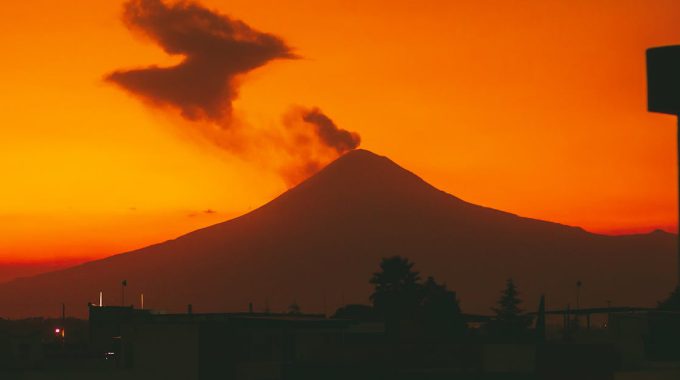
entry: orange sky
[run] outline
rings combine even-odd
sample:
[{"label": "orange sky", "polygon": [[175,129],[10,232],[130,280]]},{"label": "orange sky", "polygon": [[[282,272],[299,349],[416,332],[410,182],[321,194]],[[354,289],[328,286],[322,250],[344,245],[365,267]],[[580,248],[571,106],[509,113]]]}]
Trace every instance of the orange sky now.
[{"label": "orange sky", "polygon": [[[202,3],[285,39],[303,59],[276,61],[245,77],[235,111],[255,125],[277,124],[289,105],[320,106],[340,127],[361,133],[364,148],[389,157],[436,186],[473,203],[606,233],[676,228],[675,118],[646,113],[644,51],[649,46],[680,43],[680,3],[675,0],[627,1],[614,0],[454,1],[296,1],[213,0]],[[223,151],[177,127],[176,122],[101,79],[115,69],[178,62],[155,45],[129,32],[119,20],[123,1],[36,1],[3,3],[0,43],[4,51],[0,66],[0,88],[2,147],[0,151],[0,261],[40,261],[103,256],[157,242],[249,211],[286,189],[278,175]]]}]

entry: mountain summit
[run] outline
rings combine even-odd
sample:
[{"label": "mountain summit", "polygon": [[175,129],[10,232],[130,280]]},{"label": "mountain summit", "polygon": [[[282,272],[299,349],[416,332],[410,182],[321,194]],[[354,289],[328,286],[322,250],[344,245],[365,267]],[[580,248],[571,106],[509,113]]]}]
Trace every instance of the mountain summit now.
[{"label": "mountain summit", "polygon": [[486,313],[496,300],[507,278],[513,278],[521,291],[527,309],[534,308],[540,294],[546,294],[548,306],[554,308],[575,304],[575,283],[582,280],[581,306],[603,306],[608,299],[615,305],[651,306],[675,285],[677,236],[665,233],[619,236],[608,236],[589,233],[579,228],[522,217],[469,203],[437,189],[388,159],[365,150],[354,150],[342,156],[315,175],[263,206],[243,216],[190,233],[173,240],[59,271],[16,280],[0,285],[0,317],[56,315],[63,301],[75,315],[85,315],[87,302],[97,300],[100,289],[104,291],[104,304],[120,304],[120,281],[127,279],[126,300],[134,303],[144,292],[146,307],[169,311],[183,311],[189,303],[198,312],[245,310],[251,301],[257,310],[283,311],[289,303],[297,302],[305,312],[331,312],[343,303],[366,303],[371,290],[368,281],[383,257],[401,255],[412,259],[423,276],[432,275],[456,291],[466,312]]}]

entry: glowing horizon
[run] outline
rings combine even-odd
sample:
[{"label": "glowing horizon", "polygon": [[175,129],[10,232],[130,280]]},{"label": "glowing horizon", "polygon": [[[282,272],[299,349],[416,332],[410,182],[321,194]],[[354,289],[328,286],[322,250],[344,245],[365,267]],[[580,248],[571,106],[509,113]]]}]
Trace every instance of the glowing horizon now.
[{"label": "glowing horizon", "polygon": [[[673,117],[646,112],[644,52],[647,47],[680,43],[674,15],[680,10],[678,2],[662,0],[638,4],[614,2],[533,1],[518,5],[470,1],[435,1],[417,5],[404,1],[370,1],[352,5],[341,2],[211,0],[200,3],[286,41],[302,59],[271,62],[243,77],[234,112],[261,128],[278,122],[290,105],[319,106],[341,127],[361,133],[362,147],[389,158],[439,188],[469,202],[529,217],[582,227],[588,231],[613,234],[647,232],[657,229],[677,232],[677,187],[675,124]],[[106,74],[121,68],[176,64],[179,57],[166,55],[158,46],[129,31],[120,20],[123,1],[102,2],[76,1],[63,4],[42,0],[30,3],[7,3],[0,39],[9,58],[1,62],[4,147],[0,159],[6,183],[0,191],[0,263],[66,262],[102,257],[139,248],[241,215],[271,200],[286,189],[286,182],[273,170],[220,149],[200,136],[186,131],[178,119],[151,108],[104,81]]]}]

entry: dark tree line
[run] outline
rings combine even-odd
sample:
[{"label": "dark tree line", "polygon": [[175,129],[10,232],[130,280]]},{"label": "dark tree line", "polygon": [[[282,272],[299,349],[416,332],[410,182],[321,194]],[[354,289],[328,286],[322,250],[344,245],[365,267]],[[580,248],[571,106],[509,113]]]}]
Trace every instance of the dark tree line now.
[{"label": "dark tree line", "polygon": [[374,291],[370,297],[376,314],[385,321],[388,334],[398,334],[401,326],[406,322],[411,322],[417,324],[429,335],[445,337],[461,336],[465,331],[465,321],[462,315],[458,299],[455,292],[448,290],[445,284],[440,284],[431,276],[422,282],[419,272],[413,269],[414,264],[405,258],[396,256],[384,259],[380,262],[380,271],[374,273],[370,280],[374,287]]},{"label": "dark tree line", "polygon": [[[337,310],[334,318],[384,321],[389,334],[399,334],[400,326],[405,322],[413,322],[430,336],[447,337],[459,337],[465,335],[467,329],[466,316],[462,313],[459,300],[455,291],[449,290],[445,284],[439,283],[431,275],[423,282],[418,271],[414,270],[414,264],[407,259],[399,256],[388,257],[380,261],[380,270],[372,275],[369,282],[375,287],[370,297],[373,306],[363,305],[346,305]],[[517,288],[512,279],[508,279],[495,307],[491,308],[495,315],[485,324],[485,330],[492,339],[508,341],[516,341],[532,338],[545,339],[545,316],[539,312],[535,334],[529,334],[533,321],[533,317],[526,315],[520,306],[522,302]],[[658,303],[658,309],[666,311],[680,311],[680,286],[678,286],[666,298]],[[540,310],[544,310],[544,299],[541,298]]]},{"label": "dark tree line", "polygon": [[[454,291],[448,289],[446,284],[438,283],[432,275],[422,282],[419,272],[414,269],[414,264],[407,259],[399,256],[381,259],[380,270],[369,279],[375,290],[370,297],[376,317],[385,321],[388,334],[399,334],[400,327],[406,322],[416,323],[428,336],[446,337],[451,338],[465,335],[467,328],[466,319],[461,310],[459,299]],[[488,333],[496,338],[519,339],[525,336],[532,322],[532,318],[525,316],[519,306],[521,302],[517,289],[512,280],[508,280],[504,291],[498,301],[497,307],[493,308],[496,317],[486,325]],[[362,313],[366,314],[368,310],[364,309]]]},{"label": "dark tree line", "polygon": [[[418,322],[430,335],[453,336],[462,336],[466,329],[466,320],[455,292],[447,288],[445,284],[440,284],[431,276],[422,282],[419,271],[414,270],[414,264],[406,258],[396,256],[381,259],[380,270],[371,277],[370,282],[375,288],[370,297],[373,306],[359,305],[348,305],[338,310],[335,317],[342,318],[379,319],[384,321],[389,329],[398,330],[399,323],[405,321]],[[533,318],[525,314],[520,305],[522,301],[519,296],[519,292],[513,280],[508,279],[495,307],[493,307],[494,317],[486,323],[485,328],[489,336],[502,340],[517,341],[530,336],[528,332],[533,323]],[[665,311],[680,311],[680,286],[678,286],[666,298],[658,303],[658,309]],[[543,315],[537,322],[537,334],[544,338],[545,319]],[[540,309],[544,307],[544,300],[542,299]]]}]

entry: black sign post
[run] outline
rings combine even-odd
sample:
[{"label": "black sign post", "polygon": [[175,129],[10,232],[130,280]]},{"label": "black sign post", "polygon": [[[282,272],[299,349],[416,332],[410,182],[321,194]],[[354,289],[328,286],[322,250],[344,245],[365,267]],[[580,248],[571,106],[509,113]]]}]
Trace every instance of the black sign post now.
[{"label": "black sign post", "polygon": [[[657,47],[648,49],[646,53],[647,67],[647,79],[648,111],[653,112],[671,114],[678,117],[677,141],[678,153],[678,164],[680,168],[680,45]],[[678,284],[680,287],[680,247],[679,245],[678,264]],[[679,193],[678,212],[680,221],[680,169],[679,170]]]}]

